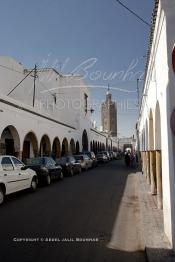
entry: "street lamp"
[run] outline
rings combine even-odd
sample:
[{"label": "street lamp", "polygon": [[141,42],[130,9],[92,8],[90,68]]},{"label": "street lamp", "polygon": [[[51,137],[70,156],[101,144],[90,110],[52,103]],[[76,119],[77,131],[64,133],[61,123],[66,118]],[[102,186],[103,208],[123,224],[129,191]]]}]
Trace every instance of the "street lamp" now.
[{"label": "street lamp", "polygon": [[92,114],[93,114],[95,110],[92,108],[88,109],[85,109],[86,115],[88,111],[89,112]]}]

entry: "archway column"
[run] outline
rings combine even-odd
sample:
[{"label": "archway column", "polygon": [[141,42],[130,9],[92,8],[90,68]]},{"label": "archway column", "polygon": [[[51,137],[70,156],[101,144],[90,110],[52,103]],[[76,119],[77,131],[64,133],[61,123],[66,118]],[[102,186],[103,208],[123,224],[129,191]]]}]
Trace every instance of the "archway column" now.
[{"label": "archway column", "polygon": [[31,130],[30,132],[26,134],[23,142],[22,153],[22,160],[25,162],[26,159],[29,158],[37,157],[39,154],[38,141],[36,136]]},{"label": "archway column", "polygon": [[16,152],[16,156],[18,159],[22,161],[22,159],[23,151],[18,151],[20,152]]},{"label": "archway column", "polygon": [[150,186],[151,183],[150,174],[150,152],[148,151],[146,151],[146,172],[147,182]]},{"label": "archway column", "polygon": [[156,179],[156,151],[150,151],[150,169],[151,185],[151,194],[153,195],[157,194],[157,190]]},{"label": "archway column", "polygon": [[40,145],[40,156],[50,156],[51,154],[51,145],[49,137],[46,135],[44,135],[41,140]]},{"label": "archway column", "polygon": [[147,179],[146,165],[146,152],[144,151],[141,153],[142,157],[142,169],[146,179]]},{"label": "archway column", "polygon": [[77,140],[76,145],[76,154],[78,154],[80,150],[79,143]]},{"label": "archway column", "polygon": [[69,147],[67,138],[64,138],[62,142],[61,156],[65,156],[68,155],[69,151]]},{"label": "archway column", "polygon": [[53,142],[52,147],[52,157],[55,159],[59,158],[61,154],[61,150],[60,141],[58,137],[56,137]]},{"label": "archway column", "polygon": [[88,151],[89,149],[89,145],[87,132],[88,131],[84,130],[82,136],[82,151]]},{"label": "archway column", "polygon": [[146,177],[148,177],[147,168],[147,159],[146,150],[144,153],[144,172],[146,180],[146,182],[148,178]]},{"label": "archway column", "polygon": [[69,153],[73,155],[74,154],[76,153],[76,147],[74,139],[71,139],[70,144]]},{"label": "archway column", "polygon": [[163,209],[163,201],[162,186],[162,174],[161,159],[161,152],[162,151],[158,150],[156,152],[156,169],[157,185],[157,199],[158,209]]}]

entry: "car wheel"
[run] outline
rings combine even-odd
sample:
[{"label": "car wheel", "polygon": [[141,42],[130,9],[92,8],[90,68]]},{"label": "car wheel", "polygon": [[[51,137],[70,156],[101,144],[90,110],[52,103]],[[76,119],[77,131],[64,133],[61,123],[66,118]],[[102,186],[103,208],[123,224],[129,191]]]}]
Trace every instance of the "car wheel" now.
[{"label": "car wheel", "polygon": [[64,176],[62,171],[60,174],[60,180],[63,180]]},{"label": "car wheel", "polygon": [[5,196],[4,190],[1,188],[0,189],[0,205],[3,204]]},{"label": "car wheel", "polygon": [[34,176],[31,183],[31,188],[32,192],[36,191],[37,187],[37,180]]},{"label": "car wheel", "polygon": [[46,184],[49,185],[51,184],[51,179],[50,175],[47,175],[46,180]]}]

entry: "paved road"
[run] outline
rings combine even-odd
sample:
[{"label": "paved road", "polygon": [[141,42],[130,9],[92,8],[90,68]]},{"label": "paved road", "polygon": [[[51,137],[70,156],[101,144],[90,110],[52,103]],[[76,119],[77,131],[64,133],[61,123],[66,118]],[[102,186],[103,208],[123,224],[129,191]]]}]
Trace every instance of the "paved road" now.
[{"label": "paved road", "polygon": [[[139,211],[137,192],[137,180],[132,170],[125,168],[121,161],[114,161],[105,165],[73,177],[65,178],[63,182],[55,182],[51,186],[39,188],[36,193],[19,193],[9,197],[3,206],[0,207],[0,262],[59,262],[100,262],[105,261],[114,262],[146,262],[145,253],[140,232]],[[50,242],[48,238],[55,238],[55,241]],[[20,238],[25,238],[20,241]]]}]

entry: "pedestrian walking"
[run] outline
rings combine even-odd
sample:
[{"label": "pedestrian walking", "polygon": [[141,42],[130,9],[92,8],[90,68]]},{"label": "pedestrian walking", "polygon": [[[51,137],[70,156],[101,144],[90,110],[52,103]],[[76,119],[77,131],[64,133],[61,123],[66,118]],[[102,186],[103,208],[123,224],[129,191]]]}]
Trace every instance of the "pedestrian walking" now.
[{"label": "pedestrian walking", "polygon": [[130,156],[130,152],[128,150],[125,155],[125,162],[126,166],[130,167],[128,166],[130,166],[131,157]]}]

